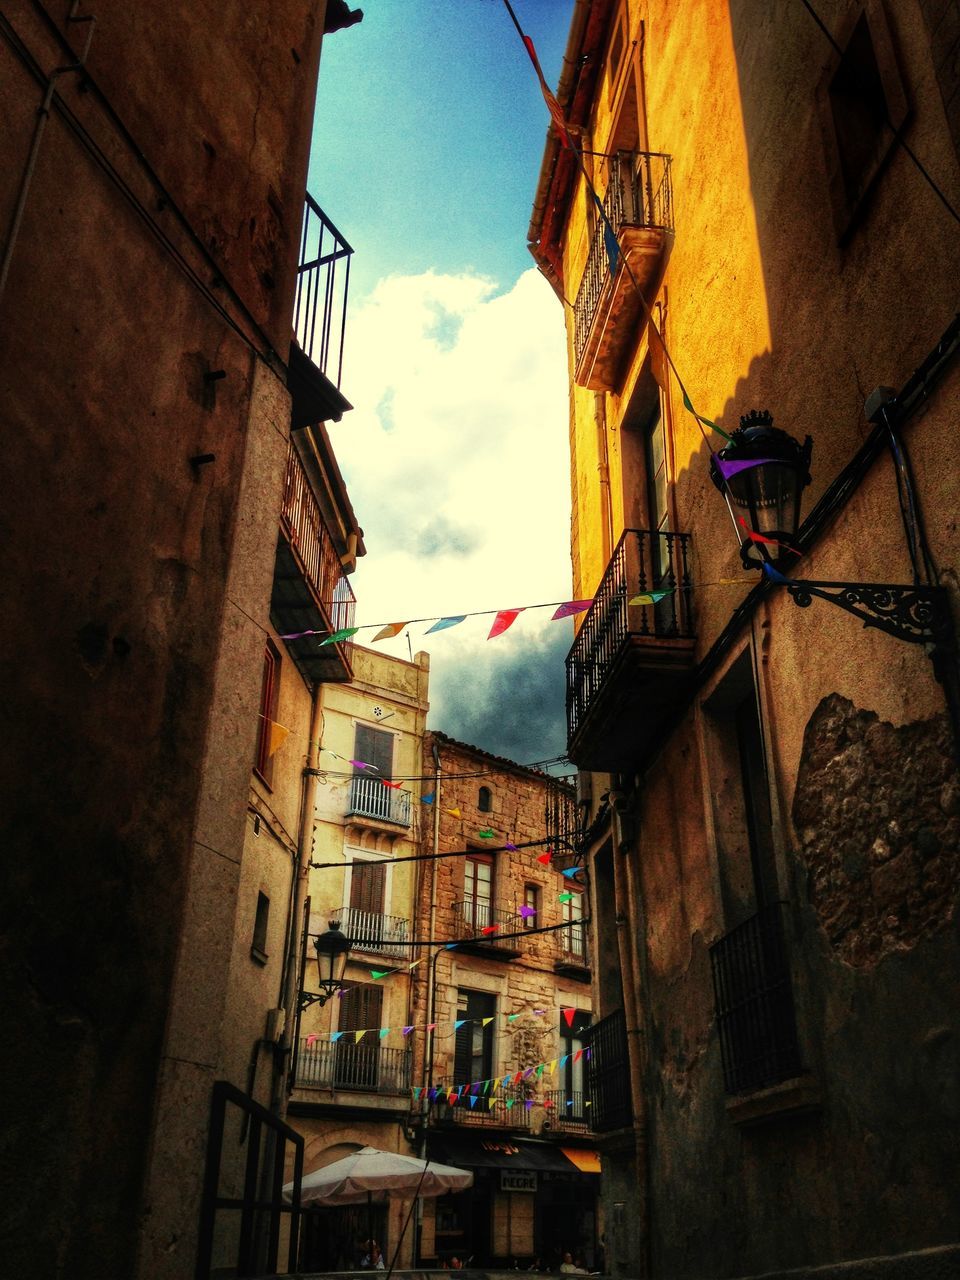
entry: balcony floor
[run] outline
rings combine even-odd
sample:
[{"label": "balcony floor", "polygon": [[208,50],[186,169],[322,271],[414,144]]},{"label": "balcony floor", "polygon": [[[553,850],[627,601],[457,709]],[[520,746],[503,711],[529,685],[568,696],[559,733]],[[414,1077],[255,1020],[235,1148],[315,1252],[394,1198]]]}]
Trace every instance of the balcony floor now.
[{"label": "balcony floor", "polygon": [[[312,630],[328,633],[331,628],[325,613],[315,598],[294,552],[281,531],[276,552],[270,615],[272,623],[280,635]],[[284,642],[296,665],[308,682],[346,682],[353,678],[347,645],[342,643],[320,646],[323,634]]]}]

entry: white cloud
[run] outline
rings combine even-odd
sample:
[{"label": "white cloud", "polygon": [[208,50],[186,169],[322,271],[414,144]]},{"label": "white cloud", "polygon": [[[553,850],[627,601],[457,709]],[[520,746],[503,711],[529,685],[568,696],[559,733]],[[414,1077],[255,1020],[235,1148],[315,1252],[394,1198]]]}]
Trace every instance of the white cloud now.
[{"label": "white cloud", "polygon": [[[463,613],[565,599],[570,595],[569,517],[570,513],[565,345],[561,307],[544,281],[531,269],[508,292],[496,295],[492,282],[472,274],[389,277],[349,317],[343,390],[356,406],[332,432],[335,447],[368,550],[353,577],[359,624]],[[492,619],[471,619],[455,629],[424,638],[428,623],[410,627],[414,652],[425,647],[450,688],[450,665],[487,668],[501,655],[517,662],[526,639],[534,651],[550,626],[550,609],[522,615],[508,634],[488,643],[485,638]],[[401,638],[383,648],[406,657],[407,641]],[[356,639],[369,644],[374,632],[361,632]],[[431,722],[443,729],[441,706]]]}]

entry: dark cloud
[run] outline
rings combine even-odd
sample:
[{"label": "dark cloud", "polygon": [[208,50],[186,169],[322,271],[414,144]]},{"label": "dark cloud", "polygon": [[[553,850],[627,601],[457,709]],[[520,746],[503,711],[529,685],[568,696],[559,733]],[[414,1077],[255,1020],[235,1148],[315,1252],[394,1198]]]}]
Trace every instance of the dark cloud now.
[{"label": "dark cloud", "polygon": [[440,644],[432,651],[430,726],[459,740],[524,764],[560,755],[566,748],[565,693],[565,658],[572,643],[572,625],[568,622],[556,622],[541,639],[531,638],[497,649],[498,641],[491,641],[481,660],[467,666],[461,659],[455,664],[444,664]]},{"label": "dark cloud", "polygon": [[443,555],[466,556],[477,550],[484,541],[481,530],[455,524],[442,515],[437,515],[417,532],[412,540],[412,550],[420,556],[428,558]]}]

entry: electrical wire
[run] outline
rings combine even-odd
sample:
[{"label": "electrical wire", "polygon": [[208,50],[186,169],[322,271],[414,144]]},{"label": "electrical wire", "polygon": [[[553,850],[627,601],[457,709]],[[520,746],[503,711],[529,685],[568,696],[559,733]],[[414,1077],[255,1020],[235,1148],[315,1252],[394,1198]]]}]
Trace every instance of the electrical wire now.
[{"label": "electrical wire", "polygon": [[[437,853],[404,855],[399,857],[382,859],[383,863],[391,864],[410,862],[432,861],[447,858],[474,855],[480,852],[491,854],[506,852],[513,852],[548,844],[558,847],[563,846],[575,852],[565,837],[547,836],[539,839],[499,846],[474,846],[459,850],[447,851]],[[359,865],[366,865],[362,859],[357,861],[321,862],[310,861],[309,866],[313,869],[326,869],[352,867]]]}]

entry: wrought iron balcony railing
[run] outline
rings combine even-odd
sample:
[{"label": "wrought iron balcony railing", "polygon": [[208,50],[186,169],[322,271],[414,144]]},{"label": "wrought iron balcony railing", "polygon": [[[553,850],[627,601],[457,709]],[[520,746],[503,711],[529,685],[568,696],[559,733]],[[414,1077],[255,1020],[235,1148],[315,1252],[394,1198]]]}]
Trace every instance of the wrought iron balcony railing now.
[{"label": "wrought iron balcony railing", "polygon": [[410,948],[404,945],[410,935],[410,923],[407,919],[345,906],[338,915],[341,931],[350,941],[353,950],[367,953],[399,958],[409,958]]},{"label": "wrought iron balcony railing", "polygon": [[557,870],[562,871],[576,864],[579,853],[580,828],[579,823],[580,814],[577,808],[575,794],[569,784],[551,778],[546,788],[544,806],[544,829],[546,838],[553,850],[553,865]]},{"label": "wrought iron balcony railing", "polygon": [[710,951],[726,1093],[740,1094],[772,1085],[800,1075],[803,1070],[797,1036],[792,988],[783,923],[784,903],[767,906],[715,943]]},{"label": "wrought iron balcony railing", "polygon": [[547,1090],[542,1096],[542,1102],[546,1112],[545,1119],[549,1120],[551,1125],[559,1129],[567,1128],[584,1129],[588,1126],[589,1110],[586,1106],[587,1097],[582,1091],[566,1092],[562,1090]]},{"label": "wrought iron balcony railing", "polygon": [[578,921],[573,921],[557,932],[559,958],[566,963],[580,966],[585,968],[589,967],[589,959],[587,944],[586,928],[584,924]]},{"label": "wrought iron balcony railing", "polygon": [[308,1043],[306,1038],[301,1038],[298,1048],[295,1084],[299,1086],[388,1094],[403,1094],[410,1088],[411,1070],[411,1052],[409,1048],[387,1048],[375,1043],[354,1043],[343,1039],[334,1043],[317,1041]]},{"label": "wrought iron balcony railing", "polygon": [[[476,939],[478,944],[502,950],[516,950],[518,939],[510,938],[501,941],[499,933],[515,933],[522,927],[522,921],[517,913],[494,908],[487,902],[468,899],[452,903],[452,937],[459,939]],[[486,929],[492,930],[487,936],[482,932]]]},{"label": "wrought iron balcony railing", "polygon": [[[568,738],[572,738],[631,638],[654,641],[662,639],[690,639],[694,637],[688,554],[690,534],[629,529],[624,531],[566,661]],[[629,601],[640,593],[669,592],[656,604],[631,605]]]},{"label": "wrought iron balcony railing", "polygon": [[520,1090],[507,1088],[499,1090],[493,1097],[484,1094],[474,1095],[463,1093],[453,1103],[441,1096],[436,1103],[438,1121],[462,1125],[469,1125],[529,1130],[531,1126],[531,1109],[526,1106],[527,1094]]},{"label": "wrought iron balcony railing", "polygon": [[281,513],[283,530],[305,577],[328,619],[332,632],[352,626],[356,605],[356,599],[315,497],[296,449],[291,442],[289,450]]},{"label": "wrought iron balcony railing", "polygon": [[411,799],[409,791],[386,786],[379,778],[357,775],[351,779],[348,814],[368,817],[408,827],[410,823]]},{"label": "wrought iron balcony railing", "polygon": [[590,1104],[589,1124],[594,1132],[604,1132],[627,1126],[632,1122],[632,1109],[630,1092],[630,1072],[624,1012],[621,1008],[585,1029],[582,1040],[592,1050],[586,1067],[587,1087]]},{"label": "wrought iron balcony railing", "polygon": [[[611,174],[603,202],[604,212],[619,240],[625,228],[638,228],[669,232],[673,230],[672,190],[670,173],[671,157],[660,153],[620,152],[610,159]],[[574,306],[574,344],[577,363],[581,360],[601,300],[609,279],[609,258],[604,240],[605,222],[598,218],[584,273]]]},{"label": "wrought iron balcony railing", "polygon": [[351,255],[354,251],[309,193],[305,196],[305,205],[294,312],[294,331],[297,343],[306,357],[338,388],[341,382]]}]

